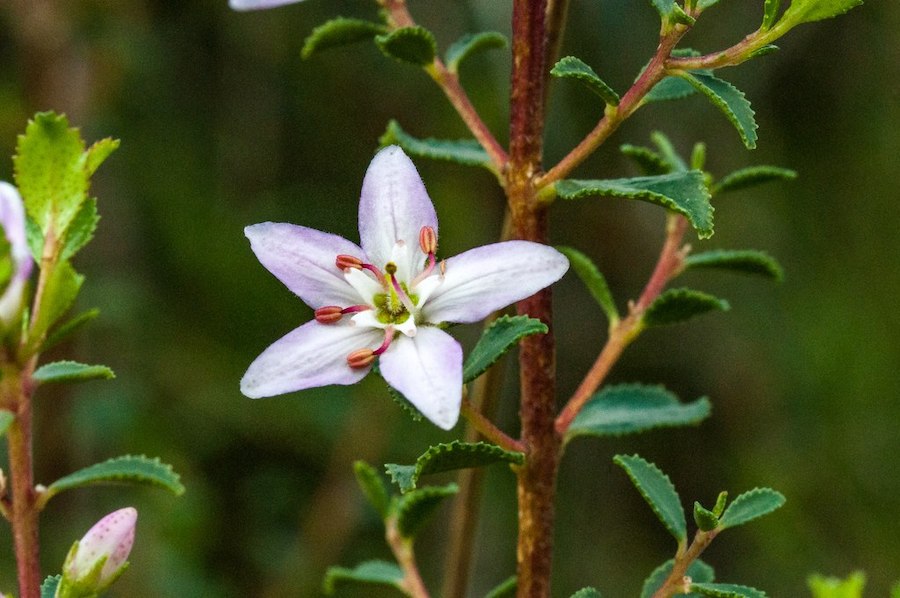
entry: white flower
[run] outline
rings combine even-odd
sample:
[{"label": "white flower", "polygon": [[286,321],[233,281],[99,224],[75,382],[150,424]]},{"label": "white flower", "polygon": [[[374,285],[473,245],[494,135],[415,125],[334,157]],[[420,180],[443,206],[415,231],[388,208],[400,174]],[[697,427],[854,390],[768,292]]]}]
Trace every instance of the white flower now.
[{"label": "white flower", "polygon": [[298,2],[303,0],[229,0],[229,5],[232,9],[240,11],[245,11],[271,8]]},{"label": "white flower", "polygon": [[0,226],[9,246],[9,256],[12,268],[9,280],[6,287],[0,295],[0,326],[9,326],[16,317],[21,309],[25,285],[33,267],[33,261],[26,241],[25,222],[25,214],[22,199],[17,189],[11,184],[4,182],[0,182]]}]

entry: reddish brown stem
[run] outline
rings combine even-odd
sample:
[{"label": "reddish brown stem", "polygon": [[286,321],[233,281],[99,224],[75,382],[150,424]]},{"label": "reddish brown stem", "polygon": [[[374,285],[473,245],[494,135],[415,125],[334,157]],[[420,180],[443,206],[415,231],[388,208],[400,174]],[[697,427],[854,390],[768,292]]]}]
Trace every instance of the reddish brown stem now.
[{"label": "reddish brown stem", "polygon": [[682,594],[690,592],[689,580],[684,579],[689,567],[703,552],[717,535],[719,530],[715,529],[708,532],[698,531],[691,545],[683,553],[676,556],[672,571],[666,580],[653,595],[652,598],[668,598],[676,594]]},{"label": "reddish brown stem", "polygon": [[464,397],[461,404],[461,415],[467,419],[473,427],[480,434],[490,441],[504,449],[510,451],[523,452],[525,449],[523,443],[510,437],[497,427]]}]

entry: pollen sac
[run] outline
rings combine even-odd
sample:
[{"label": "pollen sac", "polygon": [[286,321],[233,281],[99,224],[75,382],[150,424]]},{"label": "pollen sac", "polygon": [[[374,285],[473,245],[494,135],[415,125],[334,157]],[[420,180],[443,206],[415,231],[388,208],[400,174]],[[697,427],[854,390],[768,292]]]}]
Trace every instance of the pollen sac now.
[{"label": "pollen sac", "polygon": [[350,255],[342,254],[337,256],[335,261],[336,267],[342,271],[349,269],[361,269],[363,265],[362,260]]},{"label": "pollen sac", "polygon": [[343,312],[342,308],[338,306],[325,306],[315,310],[315,320],[322,324],[332,324],[338,322],[342,318]]},{"label": "pollen sac", "polygon": [[347,360],[348,365],[352,368],[362,368],[371,365],[375,359],[375,353],[370,349],[364,349],[366,348],[354,351],[348,355]]},{"label": "pollen sac", "polygon": [[419,239],[420,247],[425,254],[435,254],[437,247],[437,236],[435,231],[431,226],[426,226],[421,229]]}]

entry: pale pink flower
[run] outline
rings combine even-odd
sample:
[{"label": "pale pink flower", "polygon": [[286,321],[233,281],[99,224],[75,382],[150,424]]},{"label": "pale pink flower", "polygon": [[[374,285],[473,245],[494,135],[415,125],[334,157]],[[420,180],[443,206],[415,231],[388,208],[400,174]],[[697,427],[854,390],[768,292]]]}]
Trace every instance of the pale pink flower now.
[{"label": "pale pink flower", "polygon": [[63,574],[58,594],[73,588],[77,591],[99,593],[109,587],[127,566],[127,560],[134,542],[137,511],[130,506],[113,512],[100,519],[72,548],[63,567]]},{"label": "pale pink flower", "polygon": [[0,295],[0,324],[7,327],[15,319],[21,309],[26,282],[33,268],[33,260],[26,240],[25,221],[25,213],[21,197],[17,189],[11,184],[4,182],[0,182],[0,226],[9,246],[9,253],[12,264],[12,273],[6,287]]},{"label": "pale pink flower", "polygon": [[303,0],[229,0],[229,5],[232,9],[240,11],[246,11],[271,8],[302,1]]}]

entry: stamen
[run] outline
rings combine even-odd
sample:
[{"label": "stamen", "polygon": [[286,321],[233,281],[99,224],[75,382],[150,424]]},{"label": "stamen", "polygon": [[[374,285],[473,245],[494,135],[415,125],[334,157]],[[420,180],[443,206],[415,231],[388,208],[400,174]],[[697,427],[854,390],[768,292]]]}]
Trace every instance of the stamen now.
[{"label": "stamen", "polygon": [[375,353],[370,349],[365,348],[363,349],[359,349],[349,354],[347,358],[347,362],[350,367],[355,369],[367,367],[375,360]]},{"label": "stamen", "polygon": [[385,329],[385,337],[381,346],[371,352],[375,355],[380,355],[384,353],[388,348],[393,340],[394,334],[394,326],[387,326]]},{"label": "stamen", "polygon": [[338,306],[325,306],[315,310],[315,320],[322,324],[332,324],[338,322],[342,318],[343,312],[342,308]]},{"label": "stamen", "polygon": [[341,254],[336,257],[336,267],[342,271],[349,269],[347,268],[360,269],[364,266],[362,260],[354,256],[343,254]]},{"label": "stamen", "polygon": [[420,230],[419,241],[420,247],[424,253],[433,255],[436,251],[437,245],[437,238],[435,230],[429,226],[425,226]]},{"label": "stamen", "polygon": [[440,263],[440,272],[442,277],[445,275],[446,271],[446,262],[447,261],[443,260]]}]

